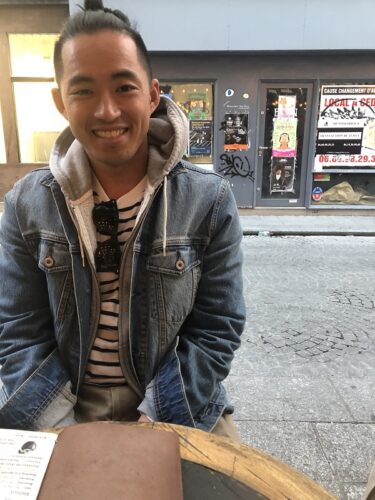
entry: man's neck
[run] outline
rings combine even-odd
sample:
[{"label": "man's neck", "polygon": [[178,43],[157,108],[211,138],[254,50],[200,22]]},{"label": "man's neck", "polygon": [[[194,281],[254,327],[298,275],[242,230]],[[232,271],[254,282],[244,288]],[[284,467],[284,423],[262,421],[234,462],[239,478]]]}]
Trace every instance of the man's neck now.
[{"label": "man's neck", "polygon": [[118,199],[129,192],[135,187],[136,187],[146,174],[146,168],[137,170],[130,176],[125,174],[127,173],[121,170],[109,171],[105,171],[93,168],[95,174],[104,191],[110,199]]}]

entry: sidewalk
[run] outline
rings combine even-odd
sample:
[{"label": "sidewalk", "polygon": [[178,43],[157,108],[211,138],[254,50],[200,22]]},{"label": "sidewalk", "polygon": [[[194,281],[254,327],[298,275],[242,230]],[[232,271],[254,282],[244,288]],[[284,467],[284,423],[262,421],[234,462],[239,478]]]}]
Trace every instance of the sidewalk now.
[{"label": "sidewalk", "polygon": [[[322,485],[341,500],[362,500],[365,487],[371,467],[375,461],[375,335],[374,324],[375,302],[375,269],[373,262],[375,238],[365,237],[346,237],[326,235],[315,237],[269,237],[247,236],[242,239],[244,292],[248,316],[241,347],[235,355],[231,372],[225,383],[231,401],[235,407],[234,418],[244,443],[262,450],[297,469]],[[301,226],[306,217],[298,216]],[[269,222],[265,216],[262,221]]]},{"label": "sidewalk", "polygon": [[245,235],[257,235],[261,232],[265,236],[280,235],[323,235],[346,236],[352,235],[359,236],[375,236],[375,216],[311,216],[297,215],[299,216],[283,215],[279,216],[273,215],[240,215],[241,224]]}]

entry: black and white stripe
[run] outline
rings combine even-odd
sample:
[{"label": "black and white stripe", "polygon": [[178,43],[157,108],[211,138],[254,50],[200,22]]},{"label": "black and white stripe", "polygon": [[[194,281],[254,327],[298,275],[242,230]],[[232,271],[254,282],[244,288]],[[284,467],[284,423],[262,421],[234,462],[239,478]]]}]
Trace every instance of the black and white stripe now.
[{"label": "black and white stripe", "polygon": [[[119,293],[119,282],[118,275],[113,272],[98,272],[97,275],[99,283],[101,299],[101,306],[99,324],[97,334],[90,353],[86,369],[85,382],[103,385],[117,385],[125,382],[119,359],[119,339],[118,326],[120,298]],[[119,223],[117,235],[121,248],[123,249],[133,229],[142,202],[146,179],[145,177],[133,190],[117,200],[117,204],[119,212]],[[109,200],[96,180],[95,190],[93,191],[95,204]],[[101,242],[107,240],[108,236],[97,233],[97,241]]]}]

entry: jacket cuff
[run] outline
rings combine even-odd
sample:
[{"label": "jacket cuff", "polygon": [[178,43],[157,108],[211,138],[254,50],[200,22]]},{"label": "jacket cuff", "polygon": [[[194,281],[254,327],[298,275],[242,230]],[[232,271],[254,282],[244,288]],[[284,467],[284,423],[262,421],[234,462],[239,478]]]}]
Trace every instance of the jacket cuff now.
[{"label": "jacket cuff", "polygon": [[157,421],[158,419],[154,403],[154,391],[153,389],[154,383],[153,381],[147,386],[146,390],[145,397],[144,399],[138,407],[137,410],[141,413],[145,415],[152,421]]},{"label": "jacket cuff", "polygon": [[[0,410],[0,427],[5,428],[37,430],[42,429],[39,420],[46,411],[49,406],[61,395],[69,382],[68,374],[63,367],[56,348],[29,379],[22,384],[17,391],[6,400]],[[70,393],[69,401],[67,403],[65,415],[70,414],[70,409],[74,404],[74,396]],[[46,390],[40,391],[34,389],[43,386]],[[43,425],[47,423],[42,419]],[[52,421],[50,425],[55,425]],[[2,390],[4,393],[4,386]]]},{"label": "jacket cuff", "polygon": [[186,396],[180,368],[180,363],[175,348],[168,353],[154,379],[154,405],[158,416],[158,420],[162,422],[172,423],[186,426],[195,427],[195,423]]}]

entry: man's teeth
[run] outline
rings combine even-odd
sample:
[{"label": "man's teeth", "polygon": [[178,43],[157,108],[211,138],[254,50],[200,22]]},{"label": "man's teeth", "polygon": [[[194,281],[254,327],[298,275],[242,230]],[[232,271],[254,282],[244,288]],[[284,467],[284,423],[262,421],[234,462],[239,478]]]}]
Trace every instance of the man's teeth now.
[{"label": "man's teeth", "polygon": [[94,132],[95,134],[96,135],[103,138],[114,138],[119,136],[123,134],[124,133],[125,129],[119,129],[115,130],[107,130],[109,131],[101,130],[97,130]]}]

